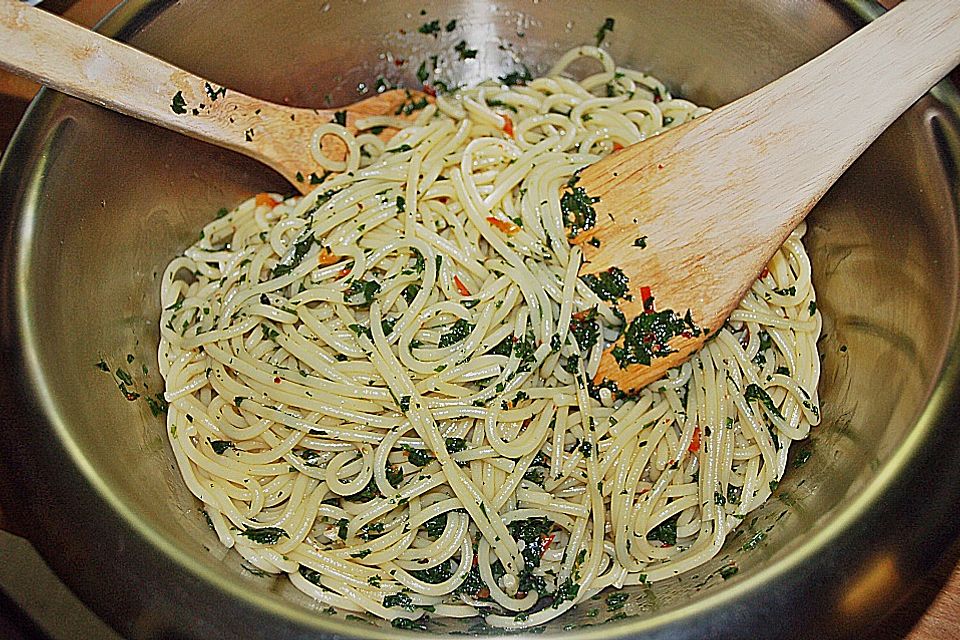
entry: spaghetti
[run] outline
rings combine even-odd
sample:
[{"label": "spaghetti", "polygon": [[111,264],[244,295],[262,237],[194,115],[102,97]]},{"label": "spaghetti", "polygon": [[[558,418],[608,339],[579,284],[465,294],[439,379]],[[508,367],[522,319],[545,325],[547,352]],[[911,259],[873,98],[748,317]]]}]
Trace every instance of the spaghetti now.
[{"label": "spaghetti", "polygon": [[[579,277],[580,251],[568,243],[560,197],[578,170],[617,149],[676,126],[708,111],[670,95],[662,83],[645,74],[617,67],[607,52],[583,46],[564,55],[548,75],[511,88],[491,83],[436,98],[411,125],[388,118],[359,122],[359,136],[333,124],[313,137],[317,156],[324,134],[343,138],[349,154],[341,165],[318,157],[340,173],[300,199],[261,194],[206,225],[199,241],[170,263],[163,277],[160,362],[167,389],[169,439],[184,480],[203,505],[220,540],[261,571],[287,574],[294,585],[316,599],[345,611],[366,612],[411,628],[423,616],[483,617],[494,627],[523,628],[544,623],[605,588],[661,580],[707,562],[746,514],[766,500],[784,472],[789,446],[818,422],[816,342],[821,326],[800,228],[791,235],[725,326],[698,354],[660,381],[633,395],[590,384],[603,349],[617,338],[624,323],[612,298]],[[569,65],[586,56],[601,68],[578,82],[564,75]],[[385,147],[369,130],[382,126],[404,126]]]}]

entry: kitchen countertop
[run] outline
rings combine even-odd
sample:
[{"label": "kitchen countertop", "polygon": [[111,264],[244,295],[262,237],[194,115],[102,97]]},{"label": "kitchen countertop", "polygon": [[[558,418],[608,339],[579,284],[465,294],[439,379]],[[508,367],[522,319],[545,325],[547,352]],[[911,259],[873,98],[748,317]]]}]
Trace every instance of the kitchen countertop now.
[{"label": "kitchen countertop", "polygon": [[[7,640],[23,640],[81,638],[120,640],[112,631],[81,605],[44,564],[28,542],[5,531],[3,515],[0,511],[0,638]],[[960,540],[944,556],[937,568],[922,580],[913,594],[896,608],[886,620],[880,621],[873,640],[929,640],[960,639]],[[37,85],[0,71],[0,150],[5,146],[21,114],[36,91]],[[116,4],[116,0],[80,0],[72,2],[49,0],[45,6],[81,24],[92,25]],[[887,0],[884,4],[890,7],[899,0]]]}]

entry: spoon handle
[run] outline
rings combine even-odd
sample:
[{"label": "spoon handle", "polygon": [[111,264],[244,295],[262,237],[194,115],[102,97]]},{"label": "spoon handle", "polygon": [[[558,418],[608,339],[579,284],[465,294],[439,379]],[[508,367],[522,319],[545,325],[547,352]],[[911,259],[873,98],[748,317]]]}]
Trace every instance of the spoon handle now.
[{"label": "spoon handle", "polygon": [[250,145],[263,110],[279,107],[222,87],[115,40],[103,36],[42,10],[31,7],[17,0],[0,0],[0,66],[67,94],[208,142],[251,155]]},{"label": "spoon handle", "polygon": [[[616,266],[635,284],[650,286],[658,309],[689,310],[698,326],[709,331],[670,342],[675,352],[654,360],[650,366],[639,365],[621,369],[608,349],[601,360],[596,379],[609,378],[625,388],[636,388],[660,377],[669,368],[680,364],[723,324],[785,239],[850,164],[902,113],[960,62],[960,0],[907,0],[823,54],[759,90],[665,134],[628,147],[584,169],[579,184],[596,199],[597,226],[575,238],[586,256],[581,273],[599,273]],[[645,312],[639,295],[619,307],[629,320]],[[639,250],[630,244],[642,236],[645,249]]]}]

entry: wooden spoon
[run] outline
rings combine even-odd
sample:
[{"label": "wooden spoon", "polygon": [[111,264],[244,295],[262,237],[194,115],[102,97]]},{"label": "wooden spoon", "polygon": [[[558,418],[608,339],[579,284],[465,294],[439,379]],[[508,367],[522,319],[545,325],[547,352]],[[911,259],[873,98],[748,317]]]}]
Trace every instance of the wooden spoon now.
[{"label": "wooden spoon", "polygon": [[[394,89],[339,109],[311,109],[290,107],[260,100],[210,82],[122,43],[103,36],[16,0],[0,0],[0,66],[64,93],[252,157],[275,169],[304,194],[314,188],[311,183],[325,172],[311,154],[311,140],[318,127],[337,121],[355,134],[358,118],[387,115],[408,119],[416,117],[418,109],[427,103],[425,93]],[[324,156],[342,161],[346,148],[338,137],[325,136],[322,141]],[[378,136],[387,141],[397,130],[387,127]]]},{"label": "wooden spoon", "polygon": [[[785,239],[848,166],[903,112],[960,62],[960,0],[908,0],[818,57],[760,90],[665,134],[624,149],[583,170],[577,186],[596,199],[596,225],[575,237],[586,258],[580,274],[599,274],[617,266],[628,279],[632,298],[619,305],[634,329],[631,341],[621,340],[603,355],[595,381],[612,380],[623,389],[636,389],[661,377],[668,369],[682,363],[722,326]],[[650,359],[650,365],[635,364],[622,368],[613,354],[615,349],[621,360],[640,360],[665,343],[668,347]],[[667,343],[648,328],[656,320],[671,338]],[[695,329],[681,320],[688,311]]]}]

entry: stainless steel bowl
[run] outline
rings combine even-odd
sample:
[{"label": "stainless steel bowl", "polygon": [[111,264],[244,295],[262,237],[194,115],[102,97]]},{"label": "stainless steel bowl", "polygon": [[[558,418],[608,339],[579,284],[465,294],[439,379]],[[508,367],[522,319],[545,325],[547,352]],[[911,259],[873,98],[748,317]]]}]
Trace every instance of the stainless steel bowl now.
[{"label": "stainless steel bowl", "polygon": [[[137,391],[149,395],[161,389],[156,362],[159,275],[166,262],[189,244],[212,213],[264,188],[289,189],[276,175],[246,159],[46,91],[33,105],[0,167],[0,211],[6,236],[2,270],[3,426],[4,507],[64,580],[97,612],[129,638],[214,638],[389,637],[402,632],[326,614],[286,583],[246,573],[236,556],[222,551],[176,471],[162,423],[141,400],[126,400],[113,377],[98,370],[99,360],[129,368]],[[811,216],[807,241],[826,325],[821,343],[823,423],[799,452],[772,501],[742,525],[713,563],[672,581],[633,590],[623,612],[609,611],[602,600],[587,602],[543,631],[550,638],[569,631],[581,638],[771,638],[857,636],[881,617],[932,564],[960,528],[960,427],[958,423],[958,231],[957,226],[958,102],[951,86],[942,85],[908,112],[851,168]],[[422,2],[131,0],[104,21],[100,30],[229,86],[266,98],[305,106],[352,102],[379,74],[414,85],[417,63],[435,50],[449,51],[460,37],[482,49],[477,61],[449,66],[447,77],[470,82],[514,69],[521,60],[540,72],[568,46],[590,41],[606,16],[617,19],[608,44],[619,61],[653,71],[682,94],[712,107],[732,100],[789,70],[841,39],[876,8],[870,2],[646,0],[642,2],[504,0],[496,3],[450,0],[437,9]],[[417,33],[418,24],[433,18],[458,20],[460,31],[435,39]],[[475,621],[446,621],[437,634],[472,631]]]}]

